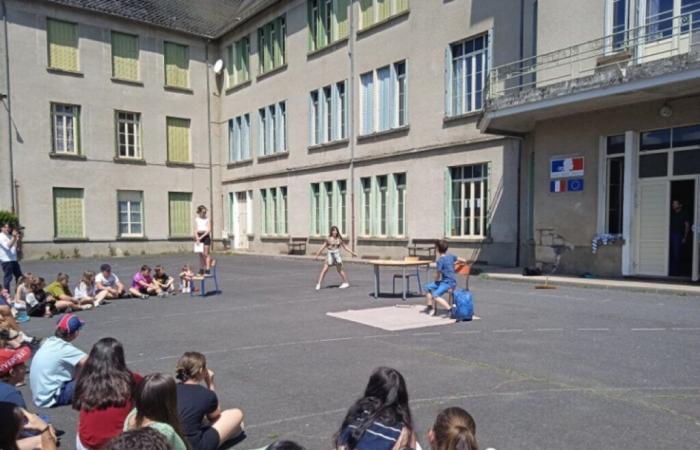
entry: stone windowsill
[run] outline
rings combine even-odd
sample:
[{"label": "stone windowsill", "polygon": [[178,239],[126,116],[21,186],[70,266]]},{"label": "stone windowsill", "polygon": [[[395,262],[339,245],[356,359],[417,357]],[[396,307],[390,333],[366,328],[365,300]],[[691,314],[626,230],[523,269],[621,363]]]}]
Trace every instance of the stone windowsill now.
[{"label": "stone windowsill", "polygon": [[358,143],[386,137],[390,137],[393,135],[397,135],[405,133],[409,131],[411,125],[405,125],[403,126],[382,131],[374,132],[370,134],[362,135],[358,135],[357,139]]},{"label": "stone windowsill", "polygon": [[262,235],[260,238],[262,242],[285,242],[285,243],[289,241],[290,237],[289,235]]},{"label": "stone windowsill", "polygon": [[182,242],[187,241],[192,241],[194,244],[194,237],[192,236],[174,236],[171,235],[166,238],[170,241],[178,241]]},{"label": "stone windowsill", "polygon": [[138,158],[128,158],[116,156],[113,159],[114,162],[120,164],[127,164],[142,165],[146,165],[147,163],[144,159]]},{"label": "stone windowsill", "polygon": [[193,95],[194,93],[193,89],[189,88],[185,88],[177,86],[164,85],[164,90],[166,91]]},{"label": "stone windowsill", "polygon": [[75,71],[57,68],[51,67],[47,67],[47,72],[54,74],[61,75],[65,75],[77,77],[84,77],[84,73],[79,71]]},{"label": "stone windowsill", "polygon": [[53,241],[57,243],[78,243],[89,242],[89,238],[85,237],[76,237],[72,238],[64,237],[54,237]]},{"label": "stone windowsill", "polygon": [[396,237],[388,236],[384,237],[372,236],[360,236],[357,238],[358,244],[361,242],[373,243],[371,244],[378,243],[403,243],[408,244],[409,240],[407,237]]},{"label": "stone windowsill", "polygon": [[445,116],[443,119],[443,123],[447,124],[455,122],[458,122],[481,116],[484,110],[476,110],[478,111],[473,111],[457,115],[449,116]]},{"label": "stone windowsill", "polygon": [[244,88],[251,85],[253,81],[249,80],[245,80],[247,81],[244,81],[228,87],[225,90],[225,95],[228,95]]},{"label": "stone windowsill", "polygon": [[489,244],[493,243],[493,238],[489,237],[444,237],[445,241],[455,243],[479,244],[483,243],[485,244]]},{"label": "stone windowsill", "polygon": [[149,241],[148,237],[144,236],[118,236],[114,239],[117,241],[124,242],[140,242]]},{"label": "stone windowsill", "polygon": [[311,59],[326,53],[329,53],[347,44],[349,40],[348,36],[332,42],[321,48],[309,51],[307,54],[307,58]]},{"label": "stone windowsill", "polygon": [[312,145],[306,148],[310,152],[314,152],[326,150],[343,147],[347,146],[349,142],[348,138],[342,139],[319,144]]},{"label": "stone windowsill", "polygon": [[369,33],[377,29],[388,25],[401,19],[406,16],[410,14],[410,9],[401,12],[377,22],[370,25],[364,28],[358,30],[356,34],[359,37]]},{"label": "stone windowsill", "polygon": [[50,152],[49,155],[51,159],[59,159],[79,161],[86,161],[87,159],[86,155],[81,154],[59,153],[54,152]]},{"label": "stone windowsill", "polygon": [[239,167],[248,166],[252,164],[254,159],[250,158],[246,158],[248,159],[238,161],[230,162],[226,165],[227,169],[234,169]]},{"label": "stone windowsill", "polygon": [[168,167],[181,168],[193,168],[195,167],[194,163],[188,162],[182,162],[166,161],[166,166]]},{"label": "stone windowsill", "polygon": [[140,87],[143,87],[144,85],[143,81],[126,79],[115,77],[111,77],[111,81],[115,83],[128,85]]},{"label": "stone windowsill", "polygon": [[283,159],[288,157],[290,152],[286,151],[281,152],[268,155],[258,156],[257,158],[257,162],[265,162],[272,161],[278,159]]},{"label": "stone windowsill", "polygon": [[264,79],[272,76],[278,73],[285,71],[287,68],[287,63],[285,63],[281,65],[266,72],[259,74],[255,80],[260,81]]}]

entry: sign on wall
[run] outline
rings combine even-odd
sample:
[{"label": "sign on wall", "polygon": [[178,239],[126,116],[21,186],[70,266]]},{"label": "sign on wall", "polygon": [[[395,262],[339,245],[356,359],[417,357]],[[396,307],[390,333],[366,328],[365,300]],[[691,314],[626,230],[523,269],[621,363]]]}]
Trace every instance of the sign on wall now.
[{"label": "sign on wall", "polygon": [[563,178],[582,177],[584,174],[584,156],[574,156],[570,157],[556,157],[550,160],[550,178],[556,179],[559,178]]},{"label": "sign on wall", "polygon": [[550,180],[550,193],[573,192],[579,192],[583,191],[584,187],[584,180],[579,178],[575,179],[561,180]]}]

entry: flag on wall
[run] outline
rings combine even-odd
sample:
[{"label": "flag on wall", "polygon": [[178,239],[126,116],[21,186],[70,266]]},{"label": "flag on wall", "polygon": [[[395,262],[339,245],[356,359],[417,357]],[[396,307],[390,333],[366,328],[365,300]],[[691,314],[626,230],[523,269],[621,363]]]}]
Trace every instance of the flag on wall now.
[{"label": "flag on wall", "polygon": [[550,173],[550,178],[560,178],[579,177],[584,175],[584,156],[577,156],[575,157],[559,158],[551,160]]},{"label": "flag on wall", "polygon": [[550,182],[550,192],[555,193],[567,192],[567,181],[565,180],[553,180],[551,181]]}]

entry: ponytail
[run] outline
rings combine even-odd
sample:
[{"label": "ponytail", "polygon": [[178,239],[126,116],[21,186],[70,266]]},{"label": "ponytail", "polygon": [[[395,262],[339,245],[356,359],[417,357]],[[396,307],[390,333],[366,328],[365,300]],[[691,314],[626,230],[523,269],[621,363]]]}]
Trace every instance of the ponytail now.
[{"label": "ponytail", "polygon": [[452,407],[446,409],[439,413],[433,426],[433,430],[436,450],[480,450],[476,438],[476,425],[473,418],[468,412],[461,408],[457,407]]}]

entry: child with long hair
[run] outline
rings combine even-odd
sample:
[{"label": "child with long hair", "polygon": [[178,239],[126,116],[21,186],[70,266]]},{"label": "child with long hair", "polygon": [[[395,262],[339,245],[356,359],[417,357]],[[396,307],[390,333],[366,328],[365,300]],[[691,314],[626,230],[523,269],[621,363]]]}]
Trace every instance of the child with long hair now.
[{"label": "child with long hair", "polygon": [[90,302],[95,306],[99,306],[104,300],[107,295],[107,291],[96,292],[95,273],[91,271],[85,271],[80,281],[74,290],[74,298],[78,300],[82,305]]},{"label": "child with long hair", "polygon": [[102,448],[108,441],[122,432],[125,420],[131,409],[136,386],[140,383],[143,377],[130,371],[126,366],[123,345],[114,338],[108,337],[99,340],[92,348],[77,378],[72,406],[79,411],[78,433],[76,439],[77,450]]},{"label": "child with long hair", "polygon": [[202,353],[196,352],[186,352],[178,361],[176,367],[176,377],[180,382],[177,386],[177,399],[178,412],[183,428],[186,437],[195,450],[214,450],[237,435],[242,432],[243,412],[239,409],[221,410],[215,390],[214,377],[214,372],[207,368],[206,359]]},{"label": "child with long hair", "polygon": [[[17,450],[31,448],[31,449],[52,450],[57,450],[55,430],[37,415],[29,412],[13,403],[5,402],[0,402],[0,422],[2,425],[0,428],[0,449],[5,450]],[[21,438],[20,435],[23,430],[30,430],[39,434],[31,437]]]},{"label": "child with long hair", "polygon": [[182,293],[190,293],[193,288],[193,279],[195,275],[191,268],[191,265],[185,264],[182,268],[179,275],[180,279],[180,287]]},{"label": "child with long hair", "polygon": [[341,248],[354,256],[358,256],[351,249],[347,247],[337,226],[333,225],[330,229],[329,235],[324,244],[318,251],[315,256],[316,260],[326,248],[327,249],[326,260],[320,274],[315,290],[319,290],[326,274],[331,266],[335,266],[342,280],[342,284],[338,287],[342,289],[349,287],[349,283],[348,278],[343,269],[343,264],[341,254]]},{"label": "child with long hair", "polygon": [[397,370],[386,367],[380,367],[375,370],[370,377],[363,396],[351,406],[334,438],[334,447],[338,450],[398,450],[406,448],[415,448],[416,440],[405,381],[403,377]]},{"label": "child with long hair", "polygon": [[194,236],[196,244],[202,244],[204,250],[199,254],[200,258],[200,273],[204,273],[209,274],[211,269],[215,262],[210,256],[211,245],[212,241],[211,234],[211,222],[207,215],[207,208],[203,205],[199,205],[196,210],[195,225],[195,234]]},{"label": "child with long hair", "polygon": [[150,426],[164,435],[174,450],[192,450],[184,437],[177,411],[177,389],[175,380],[172,376],[156,373],[145,376],[142,382],[137,386],[134,397],[135,408],[129,414],[124,423],[124,431],[141,427]]},{"label": "child with long hair", "polygon": [[431,450],[480,450],[476,438],[476,425],[474,419],[468,412],[461,408],[457,407],[451,407],[442,411],[438,414],[434,424],[428,433]]},{"label": "child with long hair", "polygon": [[151,295],[157,295],[162,298],[163,293],[160,287],[155,282],[151,274],[151,268],[147,265],[142,265],[139,271],[132,277],[132,285],[128,292],[136,298],[147,299]]},{"label": "child with long hair", "polygon": [[72,303],[60,301],[50,301],[44,289],[45,287],[45,280],[41,276],[33,279],[29,287],[29,291],[26,297],[28,308],[28,314],[33,317],[51,317],[59,311],[63,311],[72,305]]},{"label": "child with long hair", "polygon": [[33,273],[25,273],[17,279],[15,294],[12,305],[16,312],[16,320],[21,323],[29,320],[28,309],[26,298],[29,291],[29,285],[33,282],[34,278]]}]

